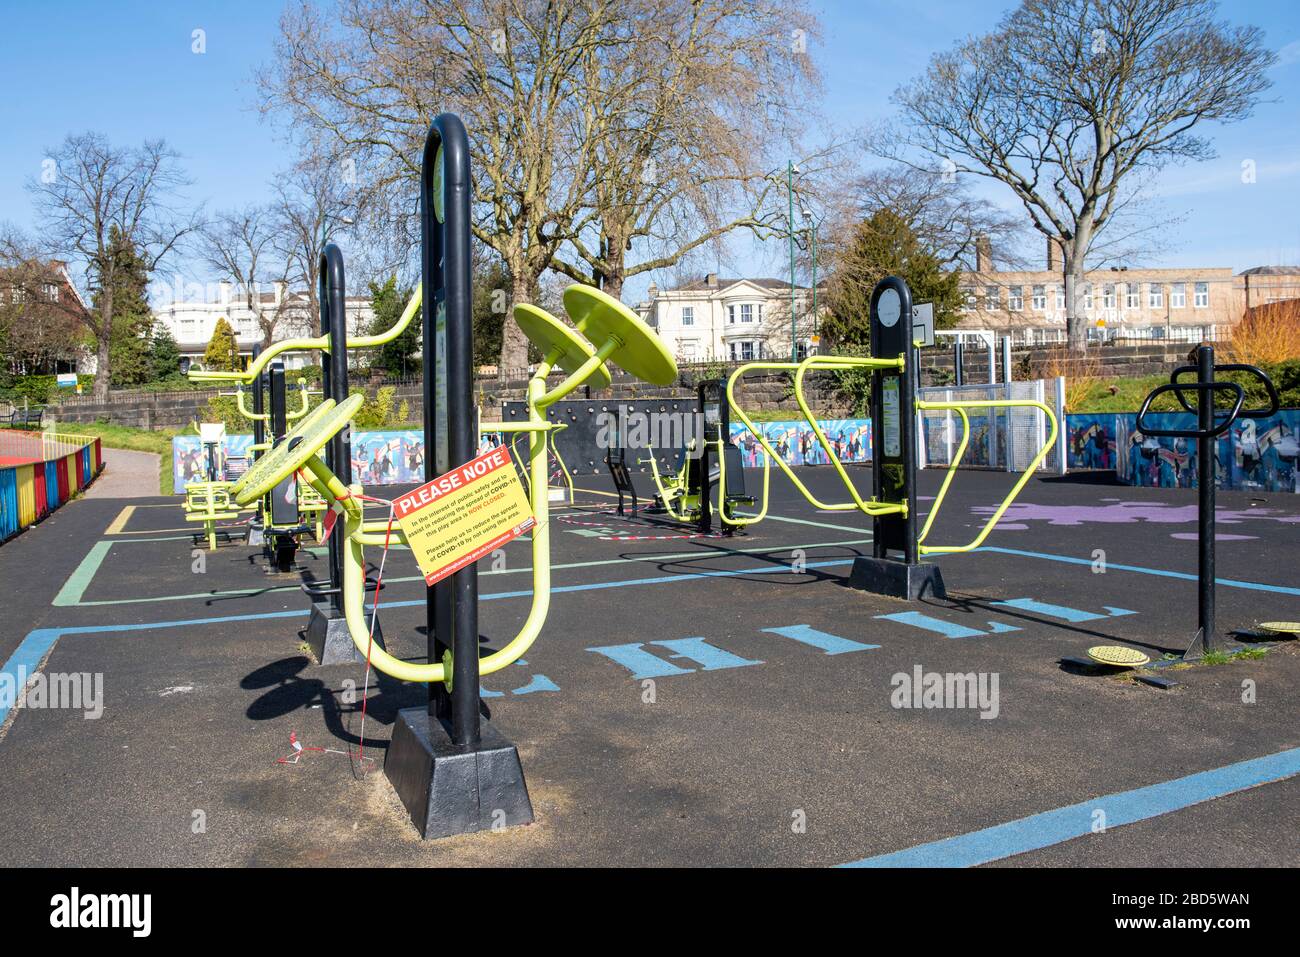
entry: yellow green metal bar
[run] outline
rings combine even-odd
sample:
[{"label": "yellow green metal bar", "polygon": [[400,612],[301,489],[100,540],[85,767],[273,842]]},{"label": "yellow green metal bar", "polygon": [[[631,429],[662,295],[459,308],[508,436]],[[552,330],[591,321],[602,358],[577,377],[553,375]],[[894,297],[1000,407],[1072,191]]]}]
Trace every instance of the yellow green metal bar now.
[{"label": "yellow green metal bar", "polygon": [[[552,391],[538,397],[537,402],[538,408],[546,408],[563,398],[574,390],[610,357],[623,343],[615,337],[611,338],[601,345],[594,355],[588,359]],[[558,358],[563,354],[562,350],[555,350],[544,364],[549,369]]]},{"label": "yellow green metal bar", "polygon": [[[191,381],[220,381],[241,382],[247,384],[254,382],[273,359],[287,352],[296,351],[329,351],[330,336],[326,334],[315,338],[289,339],[274,343],[256,357],[244,371],[192,371],[188,375]],[[380,334],[357,337],[348,343],[349,348],[357,349],[378,347],[392,341],[402,334],[419,311],[422,303],[422,285],[417,285],[400,318],[390,329]]]},{"label": "yellow green metal bar", "polygon": [[[673,507],[673,503],[679,501],[686,506],[688,498],[686,486],[687,468],[682,470],[670,486],[665,486],[661,481],[652,448],[649,448],[650,455],[648,460],[651,467],[652,477],[657,490],[659,499],[668,515],[675,520],[683,523],[692,521],[689,508],[685,506],[679,514]],[[688,445],[686,454],[689,456],[691,449]]]},{"label": "yellow green metal bar", "polygon": [[[248,408],[245,403],[245,394],[242,387],[243,383],[240,383],[234,394],[237,399],[237,406],[238,410],[242,416],[251,421],[256,421],[269,422],[270,418],[269,412],[259,414]],[[223,395],[229,395],[229,393],[223,393]]]},{"label": "yellow green metal bar", "polygon": [[970,436],[970,426],[969,419],[964,408],[955,408],[963,423],[962,439],[948,466],[941,487],[930,508],[924,526],[917,539],[918,547],[922,544],[928,535],[947,493],[968,445]]},{"label": "yellow green metal bar", "polygon": [[[823,503],[802,483],[789,466],[772,447],[766,438],[736,401],[734,394],[735,383],[748,372],[757,369],[766,369],[782,371],[797,371],[801,363],[783,362],[752,362],[739,366],[727,381],[727,397],[731,410],[735,412],[767,454],[781,469],[800,493],[816,508],[831,511],[857,511],[862,509],[855,503]],[[871,515],[906,513],[906,504],[893,505],[872,505]],[[869,364],[881,368],[900,368],[898,362],[891,360],[855,359],[855,364]]]},{"label": "yellow green metal bar", "polygon": [[[1050,422],[1049,437],[1008,494],[983,527],[975,539],[967,545],[955,546],[919,546],[920,553],[927,554],[969,552],[980,546],[1044,460],[1057,440],[1059,427],[1055,412],[1044,403],[1034,400],[980,400],[945,402],[930,402],[918,400],[916,405],[919,410],[934,410],[938,411],[986,408],[1037,408],[1045,414]],[[932,523],[947,489],[947,478],[944,487],[931,509],[922,539]],[[959,461],[959,457],[949,464],[950,475]],[[964,414],[965,432],[969,433],[969,423]]]},{"label": "yellow green metal bar", "polygon": [[306,379],[298,379],[298,386],[300,390],[302,402],[301,408],[292,412],[286,412],[285,417],[287,422],[296,421],[306,415],[310,407],[310,393]]},{"label": "yellow green metal bar", "polygon": [[811,368],[838,370],[861,368],[904,369],[905,358],[900,356],[897,361],[855,357],[810,356],[800,363],[794,377],[794,394],[800,409],[831,464],[836,470],[849,492],[857,508],[869,516],[891,514],[900,511],[896,504],[863,500],[835,453],[831,444],[818,423],[816,416],[803,395],[803,382],[806,372]]}]

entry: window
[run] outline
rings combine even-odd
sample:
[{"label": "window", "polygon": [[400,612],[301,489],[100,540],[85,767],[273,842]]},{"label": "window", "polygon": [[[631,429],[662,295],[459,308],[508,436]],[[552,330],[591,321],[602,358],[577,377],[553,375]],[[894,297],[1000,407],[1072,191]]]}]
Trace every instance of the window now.
[{"label": "window", "polygon": [[1139,285],[1135,283],[1128,283],[1126,286],[1126,307],[1130,309],[1138,309],[1140,306]]},{"label": "window", "polygon": [[1103,302],[1104,308],[1111,309],[1115,308],[1116,304],[1116,289],[1115,284],[1105,284],[1103,288]]},{"label": "window", "polygon": [[970,311],[975,308],[976,300],[975,292],[973,287],[963,286],[960,289],[960,293],[962,305],[961,307],[963,311]]},{"label": "window", "polygon": [[1152,282],[1149,286],[1149,297],[1148,304],[1150,308],[1163,308],[1164,304],[1164,295],[1162,287],[1158,284]]},{"label": "window", "polygon": [[741,320],[742,323],[753,323],[753,306],[750,304],[742,304],[740,308]]},{"label": "window", "polygon": [[15,304],[25,303],[27,300],[27,294],[25,289],[17,285],[11,286],[11,302]]},{"label": "window", "polygon": [[681,324],[684,326],[694,326],[694,314],[693,307],[689,306],[684,306],[682,310]]},{"label": "window", "polygon": [[1085,284],[1083,288],[1084,306],[1085,310],[1090,311],[1094,309],[1093,292],[1091,284]]},{"label": "window", "polygon": [[755,357],[755,353],[754,342],[749,340],[734,341],[729,344],[730,359],[734,361],[752,361]]},{"label": "window", "polygon": [[1064,287],[1056,287],[1055,294],[1056,309],[1062,312],[1065,308],[1065,291]]},{"label": "window", "polygon": [[696,343],[693,341],[685,341],[680,344],[680,351],[681,357],[685,360],[694,360],[696,353]]},{"label": "window", "polygon": [[728,324],[734,324],[736,321],[736,309],[734,305],[730,305],[727,307],[728,315]]},{"label": "window", "polygon": [[47,302],[55,303],[59,301],[59,289],[57,284],[53,283],[45,283],[42,287],[42,298]]},{"label": "window", "polygon": [[1009,287],[1009,297],[1008,308],[1013,311],[1019,311],[1023,310],[1023,286],[1016,285]]},{"label": "window", "polygon": [[1196,282],[1194,289],[1194,306],[1197,308],[1204,308],[1209,306],[1209,297],[1208,282]]},{"label": "window", "polygon": [[1032,288],[1032,308],[1037,311],[1043,311],[1046,307],[1046,300],[1045,287],[1042,285],[1034,285]]},{"label": "window", "polygon": [[763,320],[763,312],[764,306],[760,303],[757,307],[757,319],[761,324]]},{"label": "window", "polygon": [[1000,291],[998,286],[988,286],[985,288],[984,301],[984,308],[987,310],[998,310],[1000,307]]},{"label": "window", "polygon": [[1170,304],[1172,308],[1184,308],[1186,305],[1186,283],[1175,283],[1171,285]]}]

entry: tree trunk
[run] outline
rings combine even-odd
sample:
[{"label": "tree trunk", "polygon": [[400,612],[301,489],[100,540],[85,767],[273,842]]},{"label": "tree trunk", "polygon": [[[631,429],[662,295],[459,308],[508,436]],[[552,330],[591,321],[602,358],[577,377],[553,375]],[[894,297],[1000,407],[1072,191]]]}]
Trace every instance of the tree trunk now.
[{"label": "tree trunk", "polygon": [[502,346],[499,364],[499,373],[502,377],[522,375],[528,367],[528,341],[512,315],[514,305],[529,301],[531,282],[522,269],[512,269],[512,295],[510,310],[505,318],[502,333]]},{"label": "tree trunk", "polygon": [[1091,229],[1080,223],[1070,244],[1063,244],[1068,348],[1069,352],[1081,355],[1086,353],[1088,344],[1087,333],[1087,320],[1080,297],[1080,291],[1085,282],[1085,260],[1091,240]]},{"label": "tree trunk", "polygon": [[96,402],[104,403],[108,401],[111,382],[110,355],[110,339],[107,329],[97,337],[97,357],[96,372],[93,390],[93,396]]}]

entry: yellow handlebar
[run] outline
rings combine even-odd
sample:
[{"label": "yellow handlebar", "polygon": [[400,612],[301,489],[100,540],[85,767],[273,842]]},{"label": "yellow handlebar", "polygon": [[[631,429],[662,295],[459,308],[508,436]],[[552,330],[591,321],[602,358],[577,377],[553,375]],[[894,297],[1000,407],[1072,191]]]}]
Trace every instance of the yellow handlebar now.
[{"label": "yellow handlebar", "polygon": [[[291,351],[329,350],[330,336],[326,334],[315,338],[288,339],[273,344],[259,355],[245,371],[193,371],[187,374],[191,381],[223,381],[253,383],[275,357]],[[357,349],[378,347],[392,341],[403,333],[419,310],[422,303],[422,285],[417,285],[401,316],[395,325],[384,333],[359,337],[348,342],[348,347]]]},{"label": "yellow handlebar", "polygon": [[[933,504],[918,540],[919,551],[924,554],[968,552],[978,548],[987,537],[1015,498],[1027,483],[1032,474],[1044,460],[1057,439],[1059,426],[1055,412],[1047,405],[1036,400],[981,400],[938,402],[917,401],[918,410],[956,410],[963,421],[963,437],[956,454],[949,464],[947,474]],[[965,410],[973,408],[1026,408],[1036,408],[1044,412],[1050,423],[1049,437],[1013,487],[973,541],[966,545],[956,546],[926,546],[921,544],[928,534],[948,490],[955,472],[968,443],[970,427]]]}]

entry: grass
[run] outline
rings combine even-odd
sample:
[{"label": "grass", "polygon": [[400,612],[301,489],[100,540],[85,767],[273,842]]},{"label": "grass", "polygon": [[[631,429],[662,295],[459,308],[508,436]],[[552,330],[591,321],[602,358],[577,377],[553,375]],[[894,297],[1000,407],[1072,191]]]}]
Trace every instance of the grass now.
[{"label": "grass", "polygon": [[161,495],[173,495],[172,438],[187,433],[189,429],[171,429],[149,430],[97,423],[60,423],[56,428],[60,434],[88,435],[100,438],[104,447],[156,453],[160,456],[159,486]]}]

